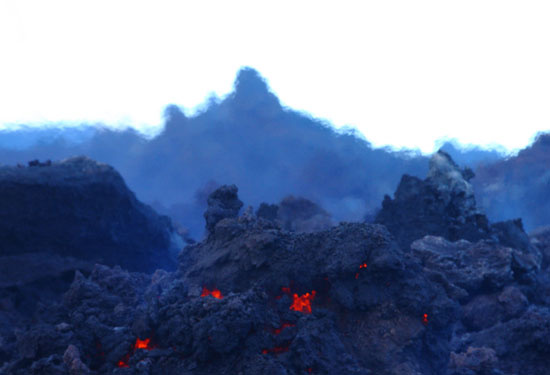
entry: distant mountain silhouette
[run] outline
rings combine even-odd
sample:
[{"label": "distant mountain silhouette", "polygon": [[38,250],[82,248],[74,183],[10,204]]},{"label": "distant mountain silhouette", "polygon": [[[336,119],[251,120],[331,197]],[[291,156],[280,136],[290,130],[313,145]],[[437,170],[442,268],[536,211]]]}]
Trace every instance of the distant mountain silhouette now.
[{"label": "distant mountain silhouette", "polygon": [[[33,143],[16,149],[5,146],[8,138],[29,137],[30,132],[0,132],[0,162],[7,164],[25,163],[34,159],[48,159],[55,160],[82,154],[114,166],[120,172],[139,199],[150,204],[162,213],[169,215],[189,230],[196,239],[203,235],[204,227],[203,213],[206,206],[206,197],[217,187],[224,184],[236,184],[239,188],[239,194],[245,205],[259,206],[261,202],[275,203],[290,195],[301,196],[318,204],[331,214],[333,221],[361,221],[366,217],[373,217],[384,196],[393,193],[403,173],[420,177],[428,172],[428,158],[412,151],[395,151],[388,148],[376,148],[351,130],[339,131],[325,122],[282,106],[258,72],[251,68],[243,68],[238,72],[233,92],[222,100],[211,98],[201,111],[189,118],[175,105],[169,105],[165,111],[165,126],[161,133],[149,141],[132,128],[119,132],[108,128],[83,129],[84,136],[70,138],[68,131],[55,132],[44,138],[34,135]],[[460,164],[467,163],[472,167],[481,162],[493,161],[500,156],[494,152],[477,149],[463,151],[449,143],[444,149]]]},{"label": "distant mountain silhouette", "polygon": [[522,150],[515,156],[492,163],[481,166],[476,170],[477,177],[472,181],[480,204],[492,220],[503,220],[522,216],[525,227],[529,230],[550,224],[550,134],[539,134],[532,145]]}]

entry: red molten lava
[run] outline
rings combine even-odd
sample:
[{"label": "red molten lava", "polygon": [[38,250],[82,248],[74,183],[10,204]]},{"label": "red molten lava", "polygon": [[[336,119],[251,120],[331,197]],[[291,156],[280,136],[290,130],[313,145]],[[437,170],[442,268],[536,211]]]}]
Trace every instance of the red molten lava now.
[{"label": "red molten lava", "polygon": [[127,353],[117,364],[117,366],[123,368],[128,368],[129,366],[128,364],[130,356],[130,353]]},{"label": "red molten lava", "polygon": [[423,316],[422,321],[424,325],[428,325],[428,314],[423,314]]},{"label": "red molten lava", "polygon": [[214,289],[211,291],[205,287],[204,286],[201,295],[201,297],[211,296],[217,299],[223,299],[223,296],[220,290],[216,289]]},{"label": "red molten lava", "polygon": [[269,353],[278,354],[290,351],[288,346],[282,346],[280,347],[276,347],[269,349],[264,349],[262,350],[262,354],[267,354]]},{"label": "red molten lava", "polygon": [[315,297],[317,291],[313,290],[311,293],[307,293],[299,297],[298,294],[293,294],[293,302],[291,306],[290,305],[290,310],[298,311],[307,314],[311,314],[312,310],[311,309],[311,303]]},{"label": "red molten lava", "polygon": [[[282,287],[281,289],[284,294],[290,295],[291,291],[290,287]],[[282,295],[280,295],[278,296],[274,297],[278,300],[282,298]]]},{"label": "red molten lava", "polygon": [[289,351],[289,347],[274,347],[271,351],[276,354],[277,354]]},{"label": "red molten lava", "polygon": [[284,329],[289,327],[293,327],[296,325],[294,324],[285,322],[285,323],[282,324],[280,328],[277,328],[273,330],[273,332],[275,335],[279,335]]},{"label": "red molten lava", "polygon": [[130,357],[134,354],[136,350],[141,349],[148,350],[152,350],[156,348],[156,346],[151,343],[151,339],[149,338],[142,340],[138,337],[133,347],[131,352],[127,353],[117,364],[118,367],[129,367],[129,364],[128,364]]},{"label": "red molten lava", "polygon": [[[367,263],[364,263],[360,265],[359,268],[360,270],[364,268],[367,268]],[[359,277],[359,273],[358,271],[355,275],[355,279],[358,279]]]},{"label": "red molten lava", "polygon": [[150,346],[150,338],[144,339],[146,340],[141,340],[138,338],[137,338],[134,346],[134,350],[139,349],[143,349],[150,350],[153,348],[151,347]]}]

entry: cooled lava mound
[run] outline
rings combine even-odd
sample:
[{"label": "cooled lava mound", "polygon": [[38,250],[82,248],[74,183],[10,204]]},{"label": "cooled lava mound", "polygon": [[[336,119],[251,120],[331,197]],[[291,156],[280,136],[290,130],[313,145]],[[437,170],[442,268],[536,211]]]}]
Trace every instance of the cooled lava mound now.
[{"label": "cooled lava mound", "polygon": [[137,200],[133,192],[129,190],[120,174],[111,166],[80,156],[53,163],[33,161],[29,162],[29,167],[0,166],[0,195],[2,199],[2,207],[0,211],[0,256],[12,256],[30,253],[43,253],[111,265],[117,265],[133,271],[152,272],[157,268],[172,267],[175,231],[168,217],[159,215],[148,206]]},{"label": "cooled lava mound", "polygon": [[[179,255],[179,268],[174,272],[159,270],[152,274],[134,273],[97,264],[88,277],[79,272],[61,301],[40,308],[32,325],[13,331],[3,327],[0,350],[1,372],[8,374],[283,374],[393,374],[397,375],[548,374],[550,353],[550,284],[548,280],[548,242],[544,234],[528,239],[519,222],[502,223],[494,228],[487,223],[478,240],[452,239],[415,232],[403,234],[411,246],[402,247],[389,230],[382,224],[343,223],[324,231],[301,233],[285,230],[275,221],[256,216],[249,210],[239,216],[241,205],[236,186],[223,186],[210,195],[206,212],[207,236],[202,242],[186,246]],[[474,203],[464,198],[461,212],[477,214]],[[462,222],[470,226],[468,216]]]}]

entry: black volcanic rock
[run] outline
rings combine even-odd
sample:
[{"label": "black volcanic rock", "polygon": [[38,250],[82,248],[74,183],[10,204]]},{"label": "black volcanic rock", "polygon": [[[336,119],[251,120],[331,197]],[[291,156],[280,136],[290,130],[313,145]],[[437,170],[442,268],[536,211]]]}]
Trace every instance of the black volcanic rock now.
[{"label": "black volcanic rock", "polygon": [[449,288],[454,291],[459,290],[455,297],[464,299],[471,295],[477,295],[480,291],[493,292],[514,281],[513,258],[518,254],[516,250],[496,244],[483,241],[474,243],[464,240],[450,242],[441,237],[427,236],[414,242],[411,246],[412,254],[419,258],[424,268],[434,272],[444,274],[450,283]]},{"label": "black volcanic rock", "polygon": [[138,201],[133,193],[128,189],[121,176],[110,166],[96,162],[85,157],[76,157],[46,166],[21,168],[9,167],[0,167],[0,194],[2,201],[0,212],[0,256],[15,256],[30,253],[45,253],[112,265],[119,265],[130,270],[153,271],[157,268],[172,267],[172,253],[176,250],[175,237],[170,220],[166,217],[157,215],[151,208]]},{"label": "black volcanic rock", "polygon": [[543,255],[542,268],[545,269],[550,265],[550,226],[547,226],[536,229],[538,230],[532,231],[529,235],[530,243],[539,249],[542,255]]},{"label": "black volcanic rock", "polygon": [[[460,374],[538,374],[543,375],[548,373],[548,359],[550,355],[550,310],[546,307],[531,306],[528,310],[519,317],[496,325],[488,329],[462,336],[453,344],[457,347],[453,350],[456,364],[456,352],[460,356],[472,350],[469,348],[490,348],[493,352],[494,358],[489,360],[491,371],[487,369],[483,372],[464,372]],[[498,368],[499,372],[494,371]]]},{"label": "black volcanic rock", "polygon": [[317,204],[305,198],[289,195],[281,200],[280,204],[273,204],[261,203],[256,212],[256,216],[269,220],[278,224],[285,230],[295,232],[312,232],[329,229],[333,224],[331,220],[331,215],[325,210]]},{"label": "black volcanic rock", "polygon": [[[61,295],[66,292],[75,275],[90,274],[97,261],[130,269],[151,272],[160,267],[173,268],[175,263],[176,238],[169,219],[158,215],[151,209],[138,201],[119,175],[113,168],[82,157],[52,163],[34,163],[28,167],[0,167],[0,192],[2,199],[0,210],[0,342],[15,340],[13,328],[25,326],[39,317],[43,308],[59,300]],[[59,373],[57,369],[63,362],[56,357],[38,364],[35,373],[48,373],[50,367],[53,374]],[[8,352],[10,346],[3,346]]]},{"label": "black volcanic rock", "polygon": [[486,216],[477,208],[473,188],[469,181],[475,176],[469,168],[460,169],[447,153],[441,150],[432,156],[428,176],[424,180],[404,174],[392,200],[388,195],[384,199],[381,209],[376,216],[375,222],[386,225],[403,249],[408,249],[412,242],[427,235],[440,236],[452,241],[463,239],[473,242],[481,240],[493,240],[504,246],[522,250],[516,258],[517,264],[527,272],[536,264],[540,264],[540,251],[533,247],[520,219],[509,220],[490,224]]},{"label": "black volcanic rock", "polygon": [[477,210],[472,186],[468,181],[472,176],[470,169],[460,170],[448,154],[440,150],[430,158],[430,167],[427,178],[423,180],[413,176],[403,175],[393,199],[386,195],[381,208],[374,221],[385,225],[395,237],[402,248],[407,249],[413,241],[427,235],[441,236],[453,241],[464,239],[472,241],[491,237],[487,217]]},{"label": "black volcanic rock", "polygon": [[275,222],[277,219],[279,207],[277,204],[269,204],[264,202],[260,204],[260,205],[256,211],[256,216],[263,219]]},{"label": "black volcanic rock", "polygon": [[[465,240],[451,242],[441,237],[427,236],[414,242],[410,249],[401,249],[383,224],[343,223],[324,231],[301,233],[284,230],[275,222],[253,215],[249,209],[240,216],[234,216],[240,204],[235,188],[222,187],[212,206],[233,207],[229,214],[217,221],[203,241],[186,247],[180,254],[181,261],[177,272],[157,271],[151,275],[127,272],[119,267],[96,266],[88,277],[78,272],[61,302],[43,306],[33,325],[1,334],[12,341],[0,348],[0,372],[12,375],[45,373],[67,375],[75,371],[93,374],[194,374],[273,374],[290,375],[309,374],[474,375],[548,374],[550,313],[548,301],[537,295],[546,281],[540,277],[542,257],[532,257],[532,247],[540,251],[540,243],[514,249],[498,242],[498,237],[472,242]],[[507,224],[500,228],[513,239],[515,230]]]},{"label": "black volcanic rock", "polygon": [[210,194],[207,201],[208,207],[204,215],[208,232],[212,232],[219,221],[225,218],[236,218],[240,210],[243,205],[242,201],[239,200],[237,195],[238,189],[235,185],[223,185]]}]

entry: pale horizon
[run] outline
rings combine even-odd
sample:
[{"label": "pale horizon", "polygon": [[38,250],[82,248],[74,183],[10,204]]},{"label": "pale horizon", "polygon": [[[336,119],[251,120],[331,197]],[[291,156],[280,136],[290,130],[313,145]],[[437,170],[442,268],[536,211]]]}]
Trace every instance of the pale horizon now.
[{"label": "pale horizon", "polygon": [[348,126],[358,129],[373,146],[418,149],[425,153],[433,152],[444,139],[454,139],[462,145],[472,144],[488,148],[502,147],[510,151],[528,146],[537,133],[550,130],[550,52],[546,47],[550,38],[550,5],[543,1],[465,1],[458,3],[436,1],[367,3],[351,2],[280,2],[266,5],[251,1],[186,3],[176,1],[138,2],[11,1],[1,0],[0,5],[0,46],[4,56],[0,70],[0,129],[23,125],[101,123],[111,127],[132,126],[143,132],[157,131],[163,124],[163,109],[170,104],[181,106],[187,115],[193,115],[213,95],[222,98],[230,92],[238,69],[247,65],[257,70],[283,105],[329,122],[337,128]]}]

